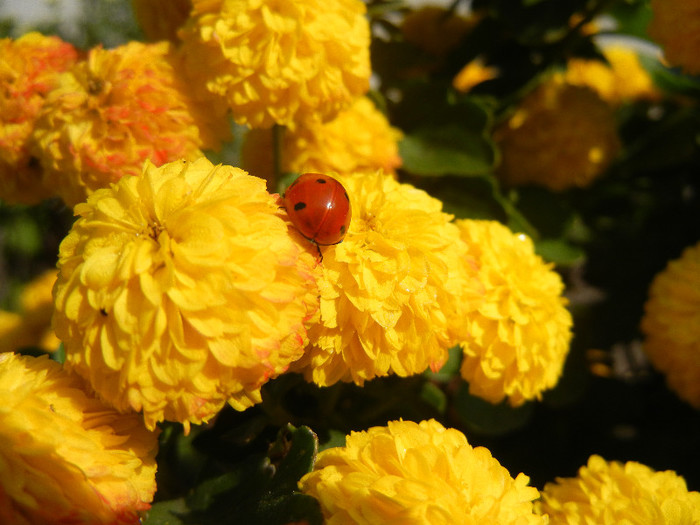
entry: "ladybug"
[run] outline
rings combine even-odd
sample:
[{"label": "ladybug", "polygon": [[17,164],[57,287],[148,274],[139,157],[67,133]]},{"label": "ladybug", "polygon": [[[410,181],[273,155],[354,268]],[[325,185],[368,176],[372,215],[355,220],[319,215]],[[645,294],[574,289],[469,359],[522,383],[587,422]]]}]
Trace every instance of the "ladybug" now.
[{"label": "ladybug", "polygon": [[317,173],[306,173],[299,176],[287,189],[283,196],[285,208],[292,223],[303,236],[319,246],[338,244],[343,240],[351,220],[351,208],[348,194],[340,182],[329,176]]}]

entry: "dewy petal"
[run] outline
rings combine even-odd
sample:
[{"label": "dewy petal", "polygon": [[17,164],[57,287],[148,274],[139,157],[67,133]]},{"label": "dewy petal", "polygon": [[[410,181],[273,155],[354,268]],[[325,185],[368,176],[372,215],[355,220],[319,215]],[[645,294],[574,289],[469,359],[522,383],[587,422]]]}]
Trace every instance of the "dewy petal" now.
[{"label": "dewy petal", "polygon": [[[198,424],[213,417],[226,401],[241,410],[260,398],[259,389],[265,382],[286,370],[291,362],[299,358],[307,341],[306,329],[318,308],[315,261],[300,245],[281,215],[277,200],[266,191],[265,182],[231,166],[214,166],[205,157],[193,163],[178,161],[159,167],[147,163],[140,177],[124,177],[111,188],[97,191],[76,209],[81,214],[60,248],[54,324],[66,347],[68,366],[86,378],[103,398],[121,410],[141,410],[150,429],[163,419]],[[101,200],[109,200],[109,214],[102,213]]]}]

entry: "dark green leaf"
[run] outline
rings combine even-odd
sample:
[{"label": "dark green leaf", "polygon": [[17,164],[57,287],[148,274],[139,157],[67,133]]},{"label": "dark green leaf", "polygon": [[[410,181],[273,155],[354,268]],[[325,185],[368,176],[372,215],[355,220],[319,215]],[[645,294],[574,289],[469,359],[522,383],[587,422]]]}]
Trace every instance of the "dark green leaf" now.
[{"label": "dark green leaf", "polygon": [[488,173],[495,163],[495,149],[491,141],[481,133],[455,124],[437,127],[421,128],[405,136],[399,145],[400,154],[403,160],[403,169],[417,175],[432,176],[447,175],[472,176]]},{"label": "dark green leaf", "polygon": [[547,262],[552,262],[559,266],[570,266],[580,262],[585,258],[585,253],[582,249],[567,242],[561,239],[546,239],[538,241],[535,245],[536,253],[544,258]]},{"label": "dark green leaf", "polygon": [[513,408],[505,402],[495,405],[469,393],[467,383],[462,382],[456,394],[454,402],[455,408],[465,425],[473,431],[488,435],[503,435],[522,427],[527,424],[533,413],[533,404],[529,403],[517,408]]},{"label": "dark green leaf", "polygon": [[153,504],[150,510],[146,514],[142,521],[143,525],[191,525],[191,521],[185,521],[181,518],[187,515],[189,510],[183,497],[175,500],[164,501]]},{"label": "dark green leaf", "polygon": [[447,398],[444,391],[435,384],[427,381],[423,386],[421,393],[421,398],[429,405],[435,408],[438,413],[443,414],[447,407]]}]

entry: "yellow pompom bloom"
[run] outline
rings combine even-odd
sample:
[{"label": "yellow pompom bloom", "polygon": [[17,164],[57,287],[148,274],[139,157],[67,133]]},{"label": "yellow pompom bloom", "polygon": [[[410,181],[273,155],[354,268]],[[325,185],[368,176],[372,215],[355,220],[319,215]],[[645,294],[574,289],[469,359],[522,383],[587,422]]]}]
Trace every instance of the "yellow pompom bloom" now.
[{"label": "yellow pompom bloom", "polygon": [[495,221],[459,220],[457,225],[474,258],[484,290],[484,301],[477,311],[465,318],[470,336],[461,343],[463,351],[461,375],[469,384],[469,392],[496,404],[506,398],[511,405],[518,406],[528,400],[540,399],[543,391],[555,386],[561,374],[571,339],[572,316],[566,308],[567,301],[562,296],[564,286],[558,274],[535,253],[532,241],[525,234],[514,234],[505,226]]},{"label": "yellow pompom bloom", "polygon": [[118,180],[125,175],[138,175],[146,159],[158,165],[181,158],[193,160],[202,156],[200,148],[219,148],[220,140],[229,137],[229,127],[222,113],[214,107],[195,100],[183,78],[179,76],[181,64],[168,43],[150,44],[132,42],[114,49],[96,48],[90,51],[88,58],[60,77],[60,84],[47,97],[33,136],[33,152],[39,158],[44,169],[44,183],[55,189],[69,206],[84,201],[87,195]]},{"label": "yellow pompom bloom", "polygon": [[620,104],[626,102],[645,99],[652,100],[659,97],[659,92],[655,89],[650,75],[642,66],[636,52],[629,48],[617,45],[603,48],[602,52],[609,64],[599,60],[582,59],[578,58],[569,60],[564,77],[568,84],[588,87],[596,91],[603,100],[612,104]]},{"label": "yellow pompom bloom", "polygon": [[148,429],[163,419],[182,422],[188,431],[190,422],[201,423],[213,417],[227,401],[239,411],[261,401],[260,388],[267,380],[285,371],[289,363],[299,358],[307,340],[305,323],[319,308],[314,276],[315,258],[292,239],[277,200],[266,191],[264,181],[231,166],[214,166],[204,158],[192,163],[180,160],[157,168],[148,162],[141,177],[125,177],[110,188],[99,190],[74,209],[78,218],[59,250],[59,276],[55,291],[54,328],[67,349],[67,365],[89,380],[95,390],[118,409],[143,411]]},{"label": "yellow pompom bloom", "polygon": [[[282,171],[295,173],[314,172],[352,173],[358,171],[373,171],[381,169],[386,173],[394,173],[402,162],[398,152],[398,142],[402,137],[400,130],[391,126],[384,115],[379,111],[369,99],[362,97],[356,100],[350,108],[342,112],[332,121],[325,123],[318,122],[285,131],[282,143]],[[273,164],[272,134],[270,130],[251,130],[246,136],[242,151],[243,167],[253,174],[267,179],[271,175]]]},{"label": "yellow pompom bloom", "polygon": [[700,73],[700,2],[696,0],[651,0],[652,17],[648,30],[649,34],[663,49],[665,58],[674,66],[681,67],[685,72],[696,75]]},{"label": "yellow pompom bloom", "polygon": [[156,488],[155,477],[156,467],[157,433],[147,431],[137,414],[121,415],[96,398],[87,395],[81,378],[67,372],[57,363],[44,356],[37,358],[7,353],[0,355],[0,522],[15,525],[57,523],[114,524],[139,524],[139,512],[149,509]]},{"label": "yellow pompom bloom", "polygon": [[192,8],[192,0],[132,0],[132,6],[135,16],[147,38],[152,41],[167,40],[178,43],[177,30],[185,23]]},{"label": "yellow pompom bloom", "polygon": [[587,88],[570,85],[557,75],[544,82],[524,99],[513,115],[496,130],[495,137],[501,149],[502,159],[498,172],[504,182],[511,185],[532,184],[542,185],[555,191],[560,191],[574,187],[584,187],[603,174],[614,159],[621,147],[613,111],[596,93]]},{"label": "yellow pompom bloom", "polygon": [[79,58],[74,47],[56,37],[49,37],[32,31],[16,40],[0,39],[0,199],[10,203],[34,204],[53,194],[53,186],[45,187],[41,184],[41,170],[29,150],[28,141],[47,93],[55,87],[60,73],[72,67]]},{"label": "yellow pompom bloom", "polygon": [[54,310],[52,292],[53,286],[56,281],[57,273],[54,269],[44,272],[26,286],[20,296],[20,313],[0,311],[0,352],[14,351],[26,347],[37,347],[50,352],[57,350],[60,343],[51,326],[51,318]]},{"label": "yellow pompom bloom", "polygon": [[352,381],[359,385],[372,378],[393,373],[403,377],[423,372],[428,368],[439,369],[447,358],[447,350],[466,336],[465,316],[480,304],[482,290],[468,259],[467,245],[461,240],[458,228],[451,222],[452,216],[442,212],[442,203],[410,185],[398,183],[393,177],[377,172],[337,176],[349,193],[352,209],[352,222],[342,243],[323,248],[322,275],[319,279],[321,319],[309,330],[310,345],[294,368],[303,370],[307,379],[323,387],[339,381]]},{"label": "yellow pompom bloom", "polygon": [[687,248],[679,259],[670,262],[665,270],[657,275],[651,285],[648,299],[645,305],[645,314],[640,324],[645,336],[644,349],[653,365],[664,374],[669,385],[679,396],[696,408],[700,409],[700,243],[692,247]]},{"label": "yellow pompom bloom", "polygon": [[225,97],[238,124],[267,128],[275,124],[290,126],[311,120],[329,120],[369,89],[370,64],[369,57],[370,30],[365,15],[366,8],[362,0],[289,0],[272,2],[260,0],[193,0],[193,10],[189,20],[180,32],[189,73],[193,80],[210,92]]},{"label": "yellow pompom bloom", "polygon": [[514,479],[485,447],[472,447],[462,433],[454,429],[447,429],[435,420],[418,422],[392,421],[385,427],[374,427],[362,432],[353,432],[346,437],[346,446],[324,450],[319,454],[313,471],[302,478],[298,484],[301,490],[319,500],[327,525],[400,523],[404,525],[474,525],[487,523],[495,525],[544,525],[548,521],[534,513],[532,501],[538,497],[538,489],[528,486],[529,478],[520,472]]},{"label": "yellow pompom bloom", "polygon": [[556,483],[546,483],[540,500],[536,505],[540,513],[549,515],[550,525],[576,525],[585,524],[608,525],[688,525],[700,523],[700,493],[688,491],[685,481],[673,471],[657,472],[642,464],[630,461],[624,464],[614,461],[608,462],[599,456],[594,455],[589,458],[587,466],[581,467],[576,478],[558,478]]}]

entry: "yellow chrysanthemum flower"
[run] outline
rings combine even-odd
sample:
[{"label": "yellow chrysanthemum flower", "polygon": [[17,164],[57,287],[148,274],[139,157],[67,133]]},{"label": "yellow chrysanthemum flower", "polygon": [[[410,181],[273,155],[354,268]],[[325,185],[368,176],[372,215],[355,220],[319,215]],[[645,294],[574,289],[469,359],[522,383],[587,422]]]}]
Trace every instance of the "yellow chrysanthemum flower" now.
[{"label": "yellow chrysanthemum flower", "polygon": [[194,82],[206,87],[209,92],[226,98],[237,123],[266,128],[278,124],[289,126],[312,120],[329,121],[341,110],[349,106],[355,98],[368,90],[371,71],[369,57],[370,30],[365,15],[366,7],[361,0],[291,0],[270,2],[261,0],[193,0],[193,11],[189,20],[180,33],[189,73]]},{"label": "yellow chrysanthemum flower", "polygon": [[307,379],[323,386],[340,381],[352,381],[361,386],[366,380],[392,373],[403,376],[421,373],[429,367],[437,370],[447,358],[447,350],[466,336],[465,316],[481,303],[481,287],[468,260],[468,250],[450,216],[442,212],[442,202],[407,184],[401,184],[386,174],[377,172],[337,176],[349,193],[352,209],[352,222],[342,243],[323,248],[322,275],[319,279],[321,320],[309,330],[310,345],[294,368],[303,370]]},{"label": "yellow chrysanthemum flower", "polygon": [[375,427],[363,432],[353,432],[347,437],[345,446],[327,449],[319,454],[313,471],[302,478],[298,484],[301,490],[319,500],[327,525],[336,525],[394,523],[422,525],[484,524],[505,525],[547,524],[546,518],[534,514],[532,501],[538,497],[538,489],[528,486],[529,478],[520,472],[514,480],[485,447],[472,447],[462,433],[454,429],[447,429],[434,420],[418,422],[392,421],[385,427]]},{"label": "yellow chrysanthemum flower", "polygon": [[659,97],[659,93],[656,89],[648,72],[643,68],[636,52],[629,48],[617,45],[603,48],[602,53],[607,60],[608,64],[598,60],[583,59],[579,58],[569,60],[564,77],[568,84],[588,87],[596,91],[603,100],[612,104],[620,104],[626,102],[645,99],[653,100]]},{"label": "yellow chrysanthemum flower", "polygon": [[54,269],[44,272],[26,286],[20,296],[20,313],[0,311],[0,352],[14,351],[26,347],[37,347],[50,352],[55,351],[60,343],[51,326],[51,319],[54,309],[53,304],[52,289],[58,273]]},{"label": "yellow chrysanthemum flower", "polygon": [[630,461],[624,464],[614,461],[608,462],[599,456],[594,455],[589,458],[587,466],[581,467],[576,478],[558,478],[556,482],[545,484],[541,499],[536,505],[540,513],[549,515],[550,525],[578,525],[583,524],[610,525],[688,525],[700,523],[700,493],[688,491],[685,481],[673,471],[657,472],[642,464]]},{"label": "yellow chrysanthemum flower", "polygon": [[681,67],[685,72],[696,75],[700,73],[700,2],[696,0],[651,0],[652,17],[648,30],[649,34],[663,49],[665,57],[671,65]]},{"label": "yellow chrysanthemum flower", "polygon": [[560,76],[553,76],[544,82],[524,99],[514,114],[497,129],[495,136],[501,149],[502,159],[498,172],[503,181],[510,185],[537,184],[559,191],[575,187],[585,187],[605,172],[619,151],[620,143],[613,111],[596,93],[587,88],[569,85]]},{"label": "yellow chrysanthemum flower", "polygon": [[29,152],[28,141],[47,93],[56,86],[59,73],[73,66],[78,59],[78,54],[74,47],[56,37],[48,37],[32,31],[16,40],[0,39],[0,199],[10,203],[34,204],[53,194],[54,188],[41,185],[41,172],[38,165]]},{"label": "yellow chrysanthemum flower", "polygon": [[77,376],[68,373],[57,363],[44,356],[37,358],[7,353],[0,355],[0,522],[15,525],[57,523],[114,524],[139,524],[139,512],[149,509],[156,488],[155,477],[156,467],[157,433],[147,431],[138,414],[121,415],[99,400],[86,394],[83,383]]},{"label": "yellow chrysanthemum flower", "polygon": [[680,258],[669,263],[666,269],[656,276],[649,290],[649,297],[645,305],[645,314],[640,324],[645,335],[644,348],[653,365],[664,374],[669,385],[679,396],[696,408],[700,409],[700,243],[685,250]]},{"label": "yellow chrysanthemum flower", "polygon": [[[284,132],[281,151],[283,171],[299,173],[310,172],[319,172],[352,173],[358,171],[374,171],[382,168],[387,173],[394,173],[402,162],[398,152],[398,142],[402,137],[400,130],[391,126],[384,115],[379,111],[369,99],[361,97],[348,109],[339,113],[335,119],[326,123],[314,123]],[[251,130],[246,136],[242,151],[243,167],[253,174],[270,180],[273,166],[272,132],[268,130]]]},{"label": "yellow chrysanthemum flower", "polygon": [[192,0],[132,0],[132,6],[135,16],[147,38],[152,41],[167,40],[178,43],[177,31],[186,21],[192,8]]},{"label": "yellow chrysanthemum flower", "polygon": [[89,380],[95,390],[118,409],[143,411],[148,429],[163,419],[182,422],[189,430],[189,422],[200,423],[213,417],[227,401],[240,411],[260,401],[260,388],[267,380],[285,371],[290,362],[299,358],[307,340],[305,323],[317,312],[318,300],[314,277],[315,258],[292,239],[277,200],[266,191],[264,181],[231,166],[214,166],[204,157],[192,163],[178,161],[157,168],[148,161],[141,177],[125,177],[110,188],[99,190],[74,209],[79,217],[59,248],[59,276],[55,291],[54,328],[67,349],[67,365]]},{"label": "yellow chrysanthemum flower", "polygon": [[463,356],[461,375],[469,384],[469,392],[496,404],[506,397],[511,405],[518,406],[528,400],[540,399],[543,391],[555,386],[561,374],[568,351],[571,338],[572,317],[566,308],[567,301],[562,296],[564,286],[558,274],[535,253],[532,241],[525,234],[514,234],[505,226],[495,221],[459,220],[457,224],[479,270],[479,278],[485,289],[484,301],[477,311],[465,319],[470,336],[462,342]]},{"label": "yellow chrysanthemum flower", "polygon": [[44,182],[56,190],[69,206],[84,201],[89,194],[116,181],[125,175],[138,175],[146,159],[158,165],[181,158],[193,160],[202,156],[200,148],[218,148],[222,139],[228,138],[230,130],[224,115],[212,105],[201,103],[193,98],[185,81],[180,76],[181,61],[173,54],[169,43],[149,44],[131,42],[123,46],[108,50],[97,48],[90,51],[88,59],[61,76],[59,86],[48,95],[34,133],[33,153],[39,158],[44,169]]}]

